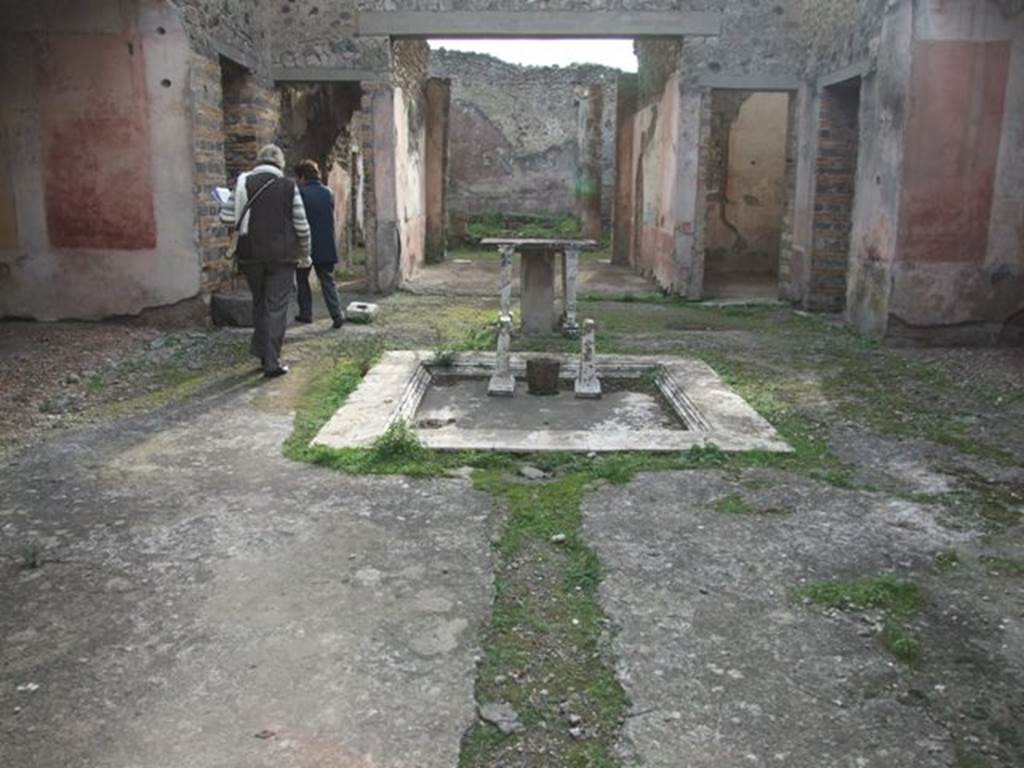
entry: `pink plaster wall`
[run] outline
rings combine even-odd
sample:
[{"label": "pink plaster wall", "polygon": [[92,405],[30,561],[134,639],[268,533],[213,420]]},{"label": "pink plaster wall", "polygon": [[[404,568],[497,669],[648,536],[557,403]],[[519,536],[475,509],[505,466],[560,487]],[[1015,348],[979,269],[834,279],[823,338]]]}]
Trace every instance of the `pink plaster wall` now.
[{"label": "pink plaster wall", "polygon": [[986,259],[995,178],[1002,127],[1011,48],[1007,42],[919,41],[914,46],[910,93],[910,111],[905,139],[904,170],[898,257],[900,261],[932,263],[944,262],[981,263]]},{"label": "pink plaster wall", "polygon": [[78,36],[51,36],[41,43],[37,71],[47,227],[51,244],[56,247],[119,250],[156,248],[157,228],[154,210],[154,187],[151,175],[150,138],[143,46],[135,33]]}]

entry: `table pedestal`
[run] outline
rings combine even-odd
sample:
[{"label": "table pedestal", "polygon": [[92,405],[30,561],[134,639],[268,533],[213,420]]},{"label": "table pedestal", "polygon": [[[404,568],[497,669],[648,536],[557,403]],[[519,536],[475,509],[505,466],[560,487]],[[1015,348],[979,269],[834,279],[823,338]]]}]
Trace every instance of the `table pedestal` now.
[{"label": "table pedestal", "polygon": [[522,251],[522,278],[521,297],[522,329],[524,334],[549,334],[555,332],[557,319],[554,302],[555,284],[555,258],[554,253]]}]

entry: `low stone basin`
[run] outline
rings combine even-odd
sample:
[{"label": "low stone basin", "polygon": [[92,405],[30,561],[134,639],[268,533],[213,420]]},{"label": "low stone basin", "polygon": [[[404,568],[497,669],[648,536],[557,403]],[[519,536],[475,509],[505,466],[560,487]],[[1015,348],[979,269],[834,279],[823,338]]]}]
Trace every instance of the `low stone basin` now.
[{"label": "low stone basin", "polygon": [[597,355],[597,365],[606,394],[598,401],[575,398],[571,387],[578,371],[578,357],[570,355],[555,356],[561,361],[562,392],[542,397],[528,395],[525,380],[527,359],[553,356],[539,353],[512,354],[511,371],[517,383],[513,397],[487,397],[487,383],[496,363],[494,353],[469,353],[440,361],[429,351],[387,352],[314,439],[312,444],[333,448],[370,447],[398,418],[406,421],[426,447],[442,450],[493,450],[513,452],[558,451],[583,452],[647,451],[672,452],[713,444],[725,451],[759,450],[781,452],[792,451],[771,425],[725,384],[709,366],[701,361],[682,357]]}]

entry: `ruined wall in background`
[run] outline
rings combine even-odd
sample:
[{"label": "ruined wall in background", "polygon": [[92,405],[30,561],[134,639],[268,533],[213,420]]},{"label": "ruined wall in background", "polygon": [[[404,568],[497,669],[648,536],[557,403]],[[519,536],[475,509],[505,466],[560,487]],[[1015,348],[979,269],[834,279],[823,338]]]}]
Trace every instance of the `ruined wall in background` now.
[{"label": "ruined wall in background", "polygon": [[480,54],[438,50],[430,52],[430,76],[451,79],[449,212],[456,219],[485,212],[574,214],[578,119],[575,86],[600,84],[604,86],[602,173],[603,219],[610,221],[614,163],[615,85],[619,70],[593,65],[565,67],[522,67]]},{"label": "ruined wall in background", "polygon": [[0,315],[38,318],[92,318],[136,313],[148,307],[172,304],[199,292],[193,176],[189,38],[176,9],[158,0],[95,0],[85,5],[50,2],[5,5],[0,11],[0,96],[4,105],[1,155],[5,155],[11,183],[7,201],[6,225],[0,252]]}]

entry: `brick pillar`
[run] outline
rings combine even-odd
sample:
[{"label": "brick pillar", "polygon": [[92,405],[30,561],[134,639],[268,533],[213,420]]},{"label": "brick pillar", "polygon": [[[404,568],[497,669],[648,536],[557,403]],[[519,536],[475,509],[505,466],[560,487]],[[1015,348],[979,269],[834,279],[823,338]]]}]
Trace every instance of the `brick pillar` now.
[{"label": "brick pillar", "polygon": [[581,222],[583,236],[587,238],[600,239],[602,233],[601,216],[602,154],[602,141],[603,89],[598,84],[579,89],[578,172],[576,191],[577,212]]},{"label": "brick pillar", "polygon": [[427,263],[439,263],[444,260],[447,243],[446,210],[446,200],[448,181],[448,146],[451,81],[438,78],[429,78],[426,85],[426,132],[425,163],[426,203],[426,242],[425,259]]},{"label": "brick pillar", "polygon": [[813,240],[808,289],[804,302],[808,309],[838,312],[845,308],[846,287],[859,141],[860,79],[823,89],[820,96],[814,206]]},{"label": "brick pillar", "polygon": [[623,74],[618,77],[617,88],[616,121],[615,136],[616,150],[613,216],[612,263],[624,266],[631,265],[630,254],[633,240],[634,196],[633,170],[634,118],[637,110],[638,78],[632,74]]},{"label": "brick pillar", "polygon": [[193,139],[197,245],[199,252],[202,290],[207,293],[229,287],[232,281],[232,266],[226,257],[229,242],[228,231],[219,220],[219,207],[212,197],[211,190],[217,186],[225,186],[228,182],[224,149],[224,120],[222,106],[221,68],[218,59],[194,54],[189,72],[193,97]]}]

